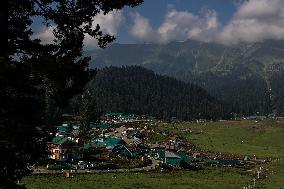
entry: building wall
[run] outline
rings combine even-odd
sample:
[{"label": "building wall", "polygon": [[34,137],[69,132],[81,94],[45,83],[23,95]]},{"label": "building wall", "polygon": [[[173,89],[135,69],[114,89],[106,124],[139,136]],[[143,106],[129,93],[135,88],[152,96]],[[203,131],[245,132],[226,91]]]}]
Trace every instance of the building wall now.
[{"label": "building wall", "polygon": [[52,159],[59,160],[65,160],[69,158],[79,159],[83,158],[83,148],[81,148],[77,145],[63,144],[49,144],[48,147],[50,153],[49,157]]},{"label": "building wall", "polygon": [[168,164],[175,166],[180,166],[181,158],[166,157],[165,159],[165,163]]}]

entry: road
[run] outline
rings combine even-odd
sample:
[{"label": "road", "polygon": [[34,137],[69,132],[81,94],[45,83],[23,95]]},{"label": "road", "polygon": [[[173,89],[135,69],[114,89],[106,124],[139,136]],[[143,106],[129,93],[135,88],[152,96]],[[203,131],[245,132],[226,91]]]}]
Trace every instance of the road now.
[{"label": "road", "polygon": [[[118,169],[100,170],[92,170],[86,169],[80,170],[76,170],[72,173],[76,174],[91,173],[109,173],[126,172],[133,172],[148,171],[153,170],[155,169],[155,165],[157,165],[158,161],[154,159],[150,159],[152,160],[152,164],[148,166],[139,168],[125,169]],[[31,173],[34,175],[43,174],[61,174],[66,171],[64,170],[57,170],[39,169],[33,169],[35,170]]]}]

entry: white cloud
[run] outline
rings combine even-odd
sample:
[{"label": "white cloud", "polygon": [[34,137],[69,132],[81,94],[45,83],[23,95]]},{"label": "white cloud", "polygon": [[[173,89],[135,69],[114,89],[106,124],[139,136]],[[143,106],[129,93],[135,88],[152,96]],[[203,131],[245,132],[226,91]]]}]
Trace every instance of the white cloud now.
[{"label": "white cloud", "polygon": [[142,40],[157,42],[165,42],[173,40],[179,40],[194,39],[202,41],[213,41],[225,44],[229,44],[243,42],[256,42],[268,39],[284,39],[284,0],[236,0],[234,1],[237,6],[237,10],[230,21],[223,26],[220,25],[216,11],[212,10],[203,10],[200,14],[196,14],[186,11],[178,11],[171,5],[169,8],[164,20],[161,25],[154,29],[149,23],[148,19],[138,14],[138,12],[134,18],[134,24],[130,31],[130,34],[141,41]]},{"label": "white cloud", "polygon": [[138,12],[130,14],[130,15],[134,21],[134,23],[132,27],[130,29],[130,34],[140,41],[149,42],[155,39],[156,38],[154,38],[156,34],[152,27],[151,26],[149,22],[149,20],[142,16],[138,13],[136,13]]},{"label": "white cloud", "polygon": [[[120,10],[116,10],[109,13],[105,15],[103,13],[99,13],[94,19],[92,23],[93,27],[93,29],[95,29],[97,24],[101,25],[100,26],[101,31],[106,34],[115,35],[117,35],[119,28],[124,20],[123,12]],[[97,40],[87,34],[85,36],[84,42],[85,48],[89,49],[90,48],[96,48],[98,47]]]},{"label": "white cloud", "polygon": [[40,28],[40,30],[33,35],[32,36],[31,38],[34,39],[40,39],[42,44],[47,44],[52,43],[55,38],[53,34],[53,30],[56,28],[53,26],[49,26],[51,27],[44,27]]},{"label": "white cloud", "polygon": [[198,39],[203,40],[210,40],[207,36],[208,34],[216,31],[219,26],[217,15],[215,11],[206,10],[202,15],[195,15],[190,12],[184,11],[178,11],[174,8],[170,7],[165,17],[164,21],[158,28],[154,29],[150,24],[148,19],[142,16],[138,13],[136,13],[132,16],[134,21],[134,23],[130,30],[130,34],[140,41],[165,42],[173,40],[184,40],[190,38]]},{"label": "white cloud", "polygon": [[188,34],[188,38],[190,39],[194,39],[208,42],[214,40],[213,35],[214,37],[217,33],[220,27],[216,11],[211,10],[207,10],[206,9],[205,14],[203,17],[199,17],[198,22],[193,26],[192,27]]},{"label": "white cloud", "polygon": [[99,24],[101,28],[102,32],[112,35],[116,35],[120,26],[124,19],[123,12],[120,10],[115,10],[105,15],[103,13],[99,13],[94,19],[93,22],[94,29],[97,23],[98,24]]},{"label": "white cloud", "polygon": [[171,9],[167,14],[165,19],[161,26],[158,29],[158,33],[163,41],[178,40],[183,40],[187,35],[190,31],[193,26],[198,22],[199,18],[191,13],[190,12],[182,11],[178,11],[174,9]]},{"label": "white cloud", "polygon": [[234,15],[230,22],[225,26],[215,40],[222,43],[228,43],[249,42],[253,42],[262,41],[266,39],[284,39],[284,0],[250,0],[242,4]]}]

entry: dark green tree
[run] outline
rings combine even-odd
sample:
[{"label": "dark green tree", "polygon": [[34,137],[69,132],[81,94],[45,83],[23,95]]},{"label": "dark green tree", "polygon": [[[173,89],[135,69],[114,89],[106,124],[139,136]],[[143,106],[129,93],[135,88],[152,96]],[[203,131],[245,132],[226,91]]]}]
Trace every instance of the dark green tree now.
[{"label": "dark green tree", "polygon": [[[226,105],[211,96],[203,89],[193,84],[184,82],[168,77],[155,74],[154,72],[138,66],[124,66],[122,67],[108,67],[98,71],[96,77],[90,81],[86,87],[85,94],[73,98],[69,112],[74,112],[85,113],[84,117],[91,117],[96,111],[101,112],[121,112],[131,114],[146,115],[150,115],[160,119],[169,120],[185,120],[210,119],[229,118],[228,112],[225,111]],[[80,98],[85,95],[84,99]]]},{"label": "dark green tree", "polygon": [[[0,149],[1,153],[0,168],[0,188],[14,188],[19,187],[16,182],[29,172],[27,165],[38,161],[45,153],[44,146],[51,128],[52,124],[59,120],[56,116],[74,95],[82,92],[85,85],[96,72],[88,68],[90,57],[83,57],[83,40],[86,33],[98,40],[98,45],[103,48],[115,39],[114,36],[109,35],[102,32],[99,25],[92,26],[94,17],[101,12],[106,14],[113,10],[120,9],[125,6],[129,6],[133,7],[141,4],[143,0],[120,0],[116,1],[110,0],[28,0],[10,0],[6,1],[6,7],[1,5],[0,19],[1,17],[1,31],[5,22],[7,25],[7,31],[1,32],[6,37],[7,43],[7,47],[5,51],[1,51],[0,60]],[[32,33],[31,25],[34,17],[41,17],[45,19],[42,24],[55,27],[54,32],[55,40],[49,44],[42,44],[40,39],[31,39]]]}]

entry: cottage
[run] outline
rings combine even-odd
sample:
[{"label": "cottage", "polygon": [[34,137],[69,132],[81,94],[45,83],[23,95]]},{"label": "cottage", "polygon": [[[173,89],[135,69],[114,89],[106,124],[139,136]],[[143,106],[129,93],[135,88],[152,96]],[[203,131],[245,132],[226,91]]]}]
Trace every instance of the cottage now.
[{"label": "cottage", "polygon": [[194,160],[194,158],[190,156],[189,156],[184,152],[174,152],[162,150],[158,150],[155,158],[161,160],[162,162],[167,164],[170,165],[178,167],[190,168],[192,167],[192,163]]},{"label": "cottage", "polygon": [[175,166],[179,167],[182,159],[181,157],[176,155],[175,153],[167,151],[162,150],[158,150],[158,151],[156,155],[156,159],[158,159],[162,161],[164,163]]},{"label": "cottage", "polygon": [[116,145],[112,150],[113,153],[124,157],[132,157],[133,155],[133,153],[124,145]]},{"label": "cottage", "polygon": [[126,143],[125,141],[120,138],[110,137],[111,138],[107,138],[104,142],[104,145],[105,143],[107,149],[113,149],[115,146],[120,145],[125,145]]},{"label": "cottage", "polygon": [[79,159],[83,158],[83,149],[82,147],[78,145],[78,143],[73,140],[69,137],[59,136],[57,136],[53,138],[52,141],[47,144],[48,148],[50,152],[49,158],[57,160],[70,160]]},{"label": "cottage", "polygon": [[167,164],[169,164],[175,166],[180,166],[180,165],[182,158],[174,153],[169,151],[165,151],[165,158],[164,162]]},{"label": "cottage", "polygon": [[93,143],[97,143],[103,145],[108,149],[113,149],[115,146],[120,145],[125,145],[126,143],[125,141],[120,138],[112,137],[100,137],[102,138],[97,138],[92,141]]}]

